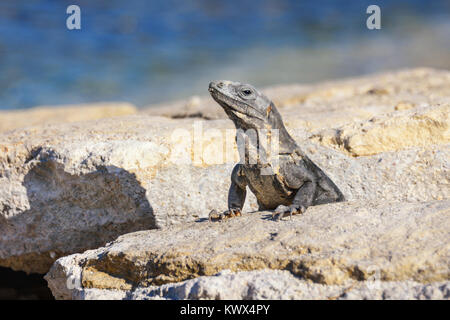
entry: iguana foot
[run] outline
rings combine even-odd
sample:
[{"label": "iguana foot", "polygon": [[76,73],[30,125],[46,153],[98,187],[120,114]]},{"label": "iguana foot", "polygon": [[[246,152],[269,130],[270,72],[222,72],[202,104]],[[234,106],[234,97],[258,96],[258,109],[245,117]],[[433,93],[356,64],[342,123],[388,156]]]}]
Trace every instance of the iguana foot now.
[{"label": "iguana foot", "polygon": [[300,214],[305,212],[306,208],[303,206],[292,205],[288,206],[283,205],[279,205],[274,211],[272,214],[272,219],[276,221],[280,221],[283,217],[289,216],[291,220],[293,214]]},{"label": "iguana foot", "polygon": [[241,216],[241,210],[239,209],[231,209],[224,211],[226,212],[219,213],[215,210],[213,209],[209,214],[209,220],[210,222],[217,221],[221,221],[226,220],[229,218],[234,217]]}]

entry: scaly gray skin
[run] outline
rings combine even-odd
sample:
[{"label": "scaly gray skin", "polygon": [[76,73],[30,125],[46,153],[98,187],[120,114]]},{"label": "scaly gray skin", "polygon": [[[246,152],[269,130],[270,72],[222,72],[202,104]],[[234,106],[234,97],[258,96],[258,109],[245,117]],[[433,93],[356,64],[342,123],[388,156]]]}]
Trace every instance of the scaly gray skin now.
[{"label": "scaly gray skin", "polygon": [[[302,213],[310,206],[320,204],[344,201],[344,195],[325,173],[306,156],[286,130],[281,117],[273,102],[250,85],[227,81],[214,81],[209,84],[209,91],[211,95],[223,108],[238,130],[236,138],[241,160],[233,169],[228,197],[228,210],[223,213],[219,214],[214,210],[210,213],[210,220],[217,218],[221,219],[240,215],[245,201],[247,185],[255,195],[260,210],[274,210],[273,218],[279,220],[285,216]],[[278,128],[279,144],[277,164],[265,148],[269,143],[264,144],[272,135],[267,132]],[[253,153],[251,149],[260,151]]]}]

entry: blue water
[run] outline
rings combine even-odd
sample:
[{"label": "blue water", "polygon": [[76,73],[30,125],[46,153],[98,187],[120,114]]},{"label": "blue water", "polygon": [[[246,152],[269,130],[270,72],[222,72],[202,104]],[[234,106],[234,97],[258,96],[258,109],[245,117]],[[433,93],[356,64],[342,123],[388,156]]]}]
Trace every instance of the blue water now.
[{"label": "blue water", "polygon": [[[53,0],[3,0],[0,5],[0,109],[28,108],[38,105],[54,105],[101,101],[128,101],[140,106],[189,96],[195,94],[207,94],[206,90],[209,80],[222,78],[250,82],[258,86],[292,82],[309,82],[399,68],[421,66],[450,68],[450,1],[406,1],[354,1],[242,0],[238,1],[210,0],[176,1],[102,0],[57,1]],[[382,29],[377,31],[366,29],[366,9],[369,4],[379,4],[382,11]],[[66,7],[75,3],[81,7],[81,30],[66,30]]]}]

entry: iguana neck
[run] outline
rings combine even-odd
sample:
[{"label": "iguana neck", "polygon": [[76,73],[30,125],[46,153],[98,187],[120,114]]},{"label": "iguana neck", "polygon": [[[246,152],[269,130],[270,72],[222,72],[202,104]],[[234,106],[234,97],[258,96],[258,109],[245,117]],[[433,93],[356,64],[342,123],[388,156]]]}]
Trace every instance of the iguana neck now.
[{"label": "iguana neck", "polygon": [[249,130],[245,130],[238,127],[237,138],[238,149],[242,163],[269,163],[271,158],[277,155],[294,153],[298,148],[296,143],[286,130],[284,126],[278,127],[280,128]]},{"label": "iguana neck", "polygon": [[297,149],[297,145],[294,139],[292,138],[283,125],[281,128],[278,128],[279,132],[279,154],[287,154],[292,153]]}]

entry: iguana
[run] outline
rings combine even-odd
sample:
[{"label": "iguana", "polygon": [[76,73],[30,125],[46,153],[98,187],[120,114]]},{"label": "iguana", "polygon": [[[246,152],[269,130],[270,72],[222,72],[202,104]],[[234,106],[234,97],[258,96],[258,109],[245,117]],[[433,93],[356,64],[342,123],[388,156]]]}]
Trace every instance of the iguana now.
[{"label": "iguana", "polygon": [[[222,219],[240,215],[245,201],[247,186],[255,194],[260,210],[274,210],[271,218],[278,220],[286,216],[304,212],[309,206],[327,203],[345,201],[344,195],[326,174],[307,157],[287,131],[284,125],[280,114],[272,101],[250,85],[229,81],[214,81],[209,84],[209,91],[214,100],[222,107],[228,116],[234,123],[237,130],[236,138],[241,161],[232,169],[231,180],[228,196],[228,210],[220,214],[214,209],[209,216],[210,220]],[[275,163],[268,151],[267,137],[272,138],[274,132],[278,133],[278,156]],[[251,148],[258,151],[252,153]]]}]

